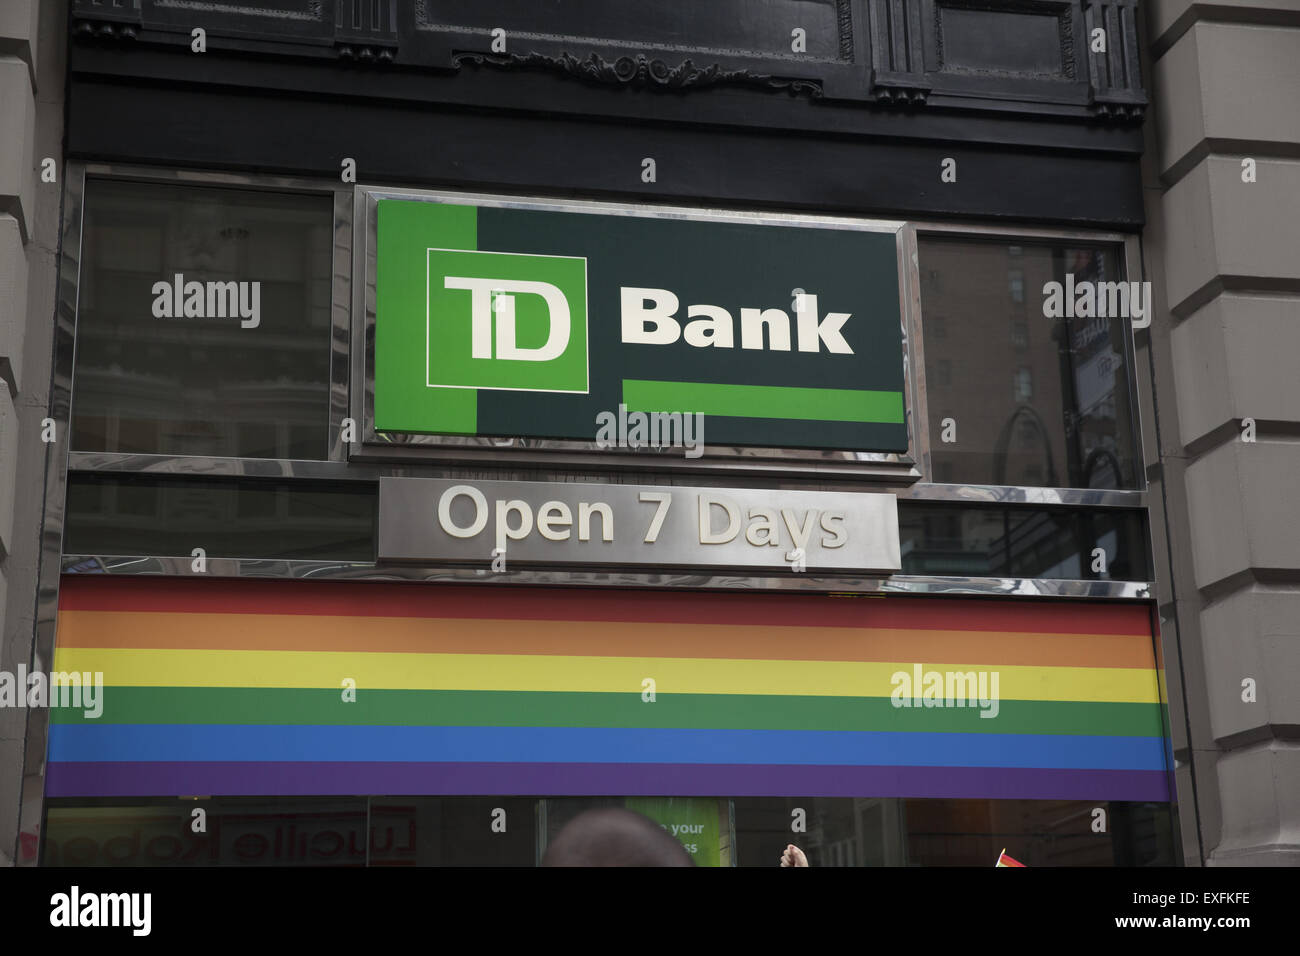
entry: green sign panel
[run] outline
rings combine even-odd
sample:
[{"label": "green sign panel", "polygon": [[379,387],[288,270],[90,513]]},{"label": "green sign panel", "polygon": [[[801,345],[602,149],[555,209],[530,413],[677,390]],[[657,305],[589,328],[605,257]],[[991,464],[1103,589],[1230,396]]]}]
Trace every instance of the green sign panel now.
[{"label": "green sign panel", "polygon": [[405,200],[380,200],[378,204],[373,427],[378,432],[528,437],[594,441],[608,417],[657,412],[703,415],[704,442],[717,446],[737,445],[905,452],[903,363],[895,239],[892,233],[727,221],[519,209]]},{"label": "green sign panel", "polygon": [[710,798],[644,797],[627,797],[624,806],[652,819],[681,842],[698,866],[719,866],[721,862],[719,800]]}]

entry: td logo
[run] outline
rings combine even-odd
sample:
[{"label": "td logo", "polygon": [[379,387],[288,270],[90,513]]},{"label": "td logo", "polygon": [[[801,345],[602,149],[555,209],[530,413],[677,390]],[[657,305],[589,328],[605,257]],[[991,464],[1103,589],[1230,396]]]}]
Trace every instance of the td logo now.
[{"label": "td logo", "polygon": [[588,393],[587,291],[585,258],[429,248],[427,252],[427,381],[428,386]]}]

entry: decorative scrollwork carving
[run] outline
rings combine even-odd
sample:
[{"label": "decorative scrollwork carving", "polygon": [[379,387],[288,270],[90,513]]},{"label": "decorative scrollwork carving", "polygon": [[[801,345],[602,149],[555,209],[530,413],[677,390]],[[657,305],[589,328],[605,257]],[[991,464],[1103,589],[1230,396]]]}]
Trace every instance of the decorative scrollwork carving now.
[{"label": "decorative scrollwork carving", "polygon": [[806,94],[815,99],[823,95],[820,81],[759,74],[746,70],[726,70],[716,63],[700,69],[689,58],[675,66],[643,55],[623,56],[611,62],[593,53],[582,59],[566,52],[554,57],[539,53],[515,54],[499,54],[476,52],[458,52],[453,55],[453,61],[458,67],[466,63],[504,68],[552,70],[585,81],[607,85],[641,85],[653,88],[683,91],[724,84],[738,84],[788,90],[792,94]]}]

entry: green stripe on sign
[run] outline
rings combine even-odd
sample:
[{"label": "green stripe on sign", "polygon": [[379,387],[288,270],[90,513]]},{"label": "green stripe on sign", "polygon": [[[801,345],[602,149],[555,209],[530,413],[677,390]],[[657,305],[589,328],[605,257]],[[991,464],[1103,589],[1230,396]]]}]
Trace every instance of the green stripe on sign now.
[{"label": "green stripe on sign", "polygon": [[56,724],[160,724],[237,725],[554,727],[764,729],[838,731],[1161,737],[1161,705],[1150,703],[1000,700],[997,718],[980,718],[978,708],[895,708],[891,697],[822,697],[818,696],[671,694],[660,696],[654,708],[646,708],[638,693],[552,692],[368,689],[353,702],[342,702],[339,689],[286,688],[134,687],[107,686],[103,690],[103,711],[98,718],[87,717],[83,708],[51,708],[51,721]]},{"label": "green stripe on sign", "polygon": [[902,392],[884,391],[636,380],[623,380],[623,401],[630,411],[701,413],[707,416],[831,421],[865,423],[902,424],[904,420]]}]

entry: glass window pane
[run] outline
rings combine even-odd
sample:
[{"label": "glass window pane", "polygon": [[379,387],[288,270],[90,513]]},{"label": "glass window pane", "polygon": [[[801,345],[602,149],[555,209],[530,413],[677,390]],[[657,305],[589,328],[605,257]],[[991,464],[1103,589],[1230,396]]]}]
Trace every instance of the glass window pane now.
[{"label": "glass window pane", "polygon": [[72,414],[72,445],[75,450],[183,455],[324,459],[327,455],[333,211],[331,196],[93,180],[87,185]]},{"label": "glass window pane", "polygon": [[[858,798],[582,798],[378,796],[372,797],[212,797],[201,798],[58,798],[48,800],[42,866],[64,866],[529,866],[540,860],[546,841],[539,839],[538,810],[546,819],[551,837],[579,811],[595,806],[645,805],[648,800],[719,809],[724,846],[718,865],[776,867],[788,843],[801,847],[811,866],[992,866],[1002,850],[1028,866],[1171,866],[1177,863],[1172,805],[1151,803],[1091,801]],[[1108,832],[1098,836],[1089,825],[1098,804],[1107,810]],[[207,832],[193,833],[191,812],[199,804],[207,811]],[[807,828],[794,834],[790,824],[799,810]],[[505,810],[506,829],[492,826]]]},{"label": "glass window pane", "polygon": [[[1150,581],[1150,574],[1144,512],[1134,510],[1106,509],[1079,510],[982,507],[902,501],[898,504],[903,573],[987,577],[1021,577],[1047,579]],[[1094,571],[1093,551],[1099,547],[1104,553],[1104,571]]]},{"label": "glass window pane", "polygon": [[195,547],[203,547],[208,557],[374,561],[378,487],[368,482],[284,481],[139,477],[77,473],[69,475],[64,554],[187,557]]},{"label": "glass window pane", "polygon": [[[48,802],[43,866],[351,866],[533,866],[536,852],[535,799],[503,797],[217,797],[202,798],[54,799]],[[193,832],[191,812],[198,805],[206,811],[206,832]],[[504,810],[508,826],[493,828],[494,810]]]},{"label": "glass window pane", "polygon": [[[927,397],[933,468],[946,481],[980,484],[1099,488],[1133,488],[1138,480],[1137,451],[1124,347],[1128,323],[1121,317],[1048,317],[1044,286],[1053,281],[1072,288],[1122,281],[1118,249],[1053,243],[1009,245],[997,241],[922,237],[919,243],[922,314],[943,316],[943,335],[934,336],[924,329]],[[955,420],[955,442],[942,442],[945,417]],[[1029,441],[1027,427],[1037,434]]]},{"label": "glass window pane", "polygon": [[[734,802],[737,866],[777,866],[785,847],[792,843],[804,851],[810,867],[843,866],[993,866],[1002,850],[1027,866],[1170,866],[1177,863],[1172,809],[1168,804],[1101,802],[1113,824],[1100,836],[1089,827],[1096,801],[911,799],[879,798],[791,798],[737,798]],[[807,831],[793,834],[791,824],[795,811],[802,811]]]},{"label": "glass window pane", "polygon": [[[367,810],[365,797],[206,797],[202,798],[53,799],[47,802],[42,866],[158,866],[181,867],[233,866],[364,866],[367,861]],[[206,813],[206,832],[196,833],[192,827],[192,809],[202,807]]]},{"label": "glass window pane", "polygon": [[391,797],[372,797],[370,801],[370,866],[452,866],[471,867],[504,866],[524,867],[535,865],[537,858],[537,799],[529,797],[397,796]]}]

